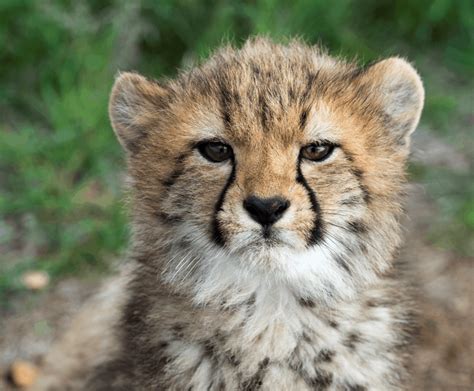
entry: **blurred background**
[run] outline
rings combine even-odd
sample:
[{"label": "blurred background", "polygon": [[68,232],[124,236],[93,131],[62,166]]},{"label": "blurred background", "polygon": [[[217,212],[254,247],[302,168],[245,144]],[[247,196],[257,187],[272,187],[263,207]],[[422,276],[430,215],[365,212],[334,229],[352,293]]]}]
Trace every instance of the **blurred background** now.
[{"label": "blurred background", "polygon": [[474,384],[474,181],[472,169],[474,153],[474,3],[470,0],[294,0],[212,1],[204,0],[154,1],[98,0],[68,1],[0,0],[0,373],[10,375],[12,363],[31,364],[31,377],[57,331],[123,255],[127,244],[126,213],[121,199],[124,160],[107,118],[108,95],[117,70],[135,70],[154,78],[172,77],[178,68],[193,65],[226,41],[240,46],[249,35],[264,34],[279,40],[295,36],[327,47],[331,54],[357,59],[361,64],[386,56],[400,55],[411,60],[424,79],[427,99],[423,117],[414,139],[406,231],[407,241],[401,256],[410,262],[410,275],[417,285],[422,327],[414,367],[414,390],[471,390]]}]

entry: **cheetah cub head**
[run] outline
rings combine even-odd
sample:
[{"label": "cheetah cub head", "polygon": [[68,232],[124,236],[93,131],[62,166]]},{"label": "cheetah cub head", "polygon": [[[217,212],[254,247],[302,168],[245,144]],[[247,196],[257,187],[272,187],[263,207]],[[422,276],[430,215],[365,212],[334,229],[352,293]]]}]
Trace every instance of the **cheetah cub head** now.
[{"label": "cheetah cub head", "polygon": [[389,271],[394,252],[399,244],[398,223],[409,139],[419,120],[424,98],[422,83],[416,71],[403,59],[391,58],[363,67],[332,58],[318,49],[296,42],[283,46],[261,38],[247,42],[241,49],[223,48],[203,64],[179,75],[174,81],[154,82],[134,73],[122,73],[116,81],[110,100],[110,118],[119,140],[126,151],[132,198],[133,242],[138,258],[155,266],[164,280],[177,287],[189,286],[202,302],[229,291],[242,292],[261,286],[284,286],[303,297],[325,300],[351,295]]}]

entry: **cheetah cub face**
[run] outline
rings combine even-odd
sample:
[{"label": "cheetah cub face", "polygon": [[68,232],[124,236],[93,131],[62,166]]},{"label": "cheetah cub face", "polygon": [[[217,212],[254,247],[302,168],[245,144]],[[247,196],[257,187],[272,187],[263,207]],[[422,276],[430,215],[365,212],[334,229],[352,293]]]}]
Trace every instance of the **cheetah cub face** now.
[{"label": "cheetah cub face", "polygon": [[284,46],[259,39],[250,41],[241,49],[223,48],[203,64],[179,75],[175,80],[159,83],[132,73],[120,74],[111,95],[110,114],[115,131],[127,154],[131,187],[135,246],[146,261],[158,266],[163,279],[178,287],[189,286],[204,301],[231,289],[241,292],[251,285],[281,285],[311,300],[328,300],[352,294],[389,270],[393,253],[399,242],[397,221],[410,135],[418,123],[423,103],[423,87],[415,70],[403,59],[391,58],[363,68],[330,57],[319,50],[297,42]]}]

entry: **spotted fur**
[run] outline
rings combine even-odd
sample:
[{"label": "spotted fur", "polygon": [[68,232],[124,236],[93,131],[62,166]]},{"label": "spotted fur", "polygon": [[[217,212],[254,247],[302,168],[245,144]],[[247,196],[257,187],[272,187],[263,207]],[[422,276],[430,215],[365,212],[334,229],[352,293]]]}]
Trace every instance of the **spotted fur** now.
[{"label": "spotted fur", "polygon": [[[399,390],[405,387],[413,324],[412,311],[403,285],[394,266],[394,257],[400,242],[399,222],[409,139],[419,120],[423,102],[423,88],[417,72],[403,59],[391,58],[362,67],[331,57],[321,50],[296,41],[283,46],[262,38],[248,41],[241,49],[226,47],[216,52],[208,61],[162,84],[133,73],[125,73],[118,76],[110,99],[110,115],[115,132],[127,155],[132,220],[131,267],[122,278],[121,299],[113,302],[114,318],[104,316],[105,323],[89,341],[99,340],[106,329],[110,342],[100,352],[82,349],[80,332],[75,332],[76,346],[57,347],[49,362],[61,360],[61,354],[73,354],[76,359],[68,363],[68,370],[48,369],[38,389],[76,389],[157,390]],[[284,198],[290,204],[283,216],[267,232],[247,214],[242,202],[249,196]],[[205,140],[225,142],[234,153],[228,161],[213,164],[201,155],[197,146]],[[322,162],[306,160],[300,150],[307,144],[323,142],[334,146],[334,152]],[[95,311],[93,304],[84,310],[86,314]],[[112,300],[104,296],[101,306]]]}]

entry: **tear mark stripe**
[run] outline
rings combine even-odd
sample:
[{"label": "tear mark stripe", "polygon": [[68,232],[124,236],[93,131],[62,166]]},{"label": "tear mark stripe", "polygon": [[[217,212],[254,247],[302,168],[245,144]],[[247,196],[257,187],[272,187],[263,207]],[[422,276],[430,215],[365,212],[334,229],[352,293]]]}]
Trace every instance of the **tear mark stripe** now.
[{"label": "tear mark stripe", "polygon": [[215,205],[213,218],[212,223],[212,233],[213,239],[215,243],[221,246],[225,246],[225,239],[221,229],[218,217],[219,212],[223,211],[223,206],[227,192],[235,180],[236,172],[236,163],[234,158],[231,159],[232,166],[232,170],[223,188]]},{"label": "tear mark stripe", "polygon": [[315,245],[322,240],[323,233],[323,229],[320,206],[317,200],[316,195],[312,188],[309,185],[302,173],[301,166],[302,161],[302,157],[300,153],[297,164],[297,176],[296,181],[304,187],[308,195],[309,201],[310,199],[311,208],[315,216],[313,223],[313,228],[312,228],[308,242],[308,245]]}]

